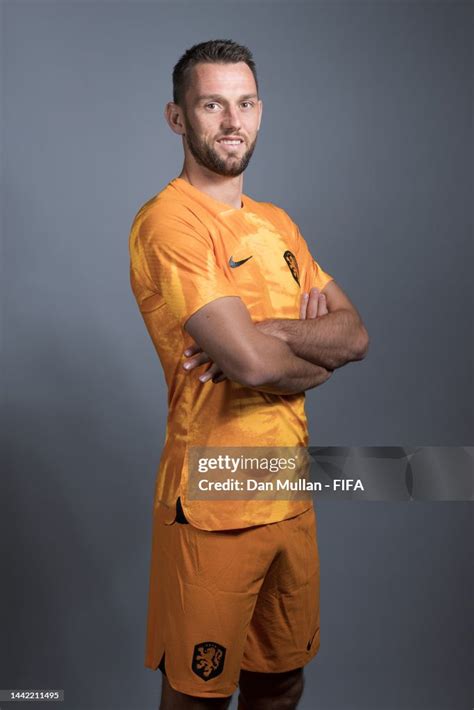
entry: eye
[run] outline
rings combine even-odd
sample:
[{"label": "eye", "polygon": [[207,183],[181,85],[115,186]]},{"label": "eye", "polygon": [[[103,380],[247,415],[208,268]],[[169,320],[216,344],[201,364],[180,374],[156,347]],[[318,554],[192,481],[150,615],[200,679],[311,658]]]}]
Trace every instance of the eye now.
[{"label": "eye", "polygon": [[252,103],[254,102],[249,101],[245,101],[241,103],[243,104],[247,104],[251,106],[255,105]]},{"label": "eye", "polygon": [[217,103],[215,102],[211,102],[207,104],[206,103],[206,108],[208,108],[210,106],[217,106]]}]

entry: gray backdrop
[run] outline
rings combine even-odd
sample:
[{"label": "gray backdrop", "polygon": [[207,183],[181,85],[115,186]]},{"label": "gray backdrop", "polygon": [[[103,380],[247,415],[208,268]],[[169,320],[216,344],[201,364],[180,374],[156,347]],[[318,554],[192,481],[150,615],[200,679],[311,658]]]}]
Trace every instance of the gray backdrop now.
[{"label": "gray backdrop", "polygon": [[[164,437],[166,395],[161,368],[129,287],[128,232],[137,209],[182,170],[182,146],[163,119],[164,104],[171,98],[171,69],[184,50],[196,42],[225,37],[248,45],[255,55],[264,106],[259,142],[243,181],[246,194],[283,206],[298,224],[319,263],[336,278],[358,307],[372,337],[368,359],[339,370],[327,385],[307,393],[312,446],[472,445],[472,248],[472,4],[459,2],[4,2],[2,56],[3,260],[2,277],[5,465],[2,474],[1,688],[65,688],[67,710],[146,710],[157,707],[161,676],[143,668],[154,477]],[[324,710],[464,710],[472,705],[469,671],[473,656],[467,629],[472,620],[471,504],[324,502],[317,508],[322,577],[322,650],[306,668],[307,686],[300,708]]]}]

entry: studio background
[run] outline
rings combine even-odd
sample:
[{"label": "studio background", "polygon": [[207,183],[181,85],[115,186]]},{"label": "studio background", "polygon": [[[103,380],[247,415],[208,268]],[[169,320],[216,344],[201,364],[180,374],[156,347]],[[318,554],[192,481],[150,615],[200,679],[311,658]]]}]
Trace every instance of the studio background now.
[{"label": "studio background", "polygon": [[[143,668],[154,482],[165,433],[166,391],[161,368],[129,285],[128,233],[136,210],[180,172],[183,160],[181,139],[170,131],[162,114],[172,96],[171,69],[187,47],[209,39],[232,39],[248,46],[255,56],[264,113],[256,149],[244,178],[244,194],[282,206],[298,224],[316,259],[339,283],[359,309],[372,339],[367,360],[342,367],[326,385],[306,394],[312,446],[472,446],[472,47],[473,5],[467,2],[2,2],[2,301],[3,443],[1,534],[2,558],[0,688],[64,688],[64,710],[146,710],[157,707],[162,674]],[[307,668],[302,710],[463,710],[472,705],[472,645],[468,632],[472,617],[472,506],[468,503],[362,503],[326,501],[317,506],[321,572],[321,650]]]}]

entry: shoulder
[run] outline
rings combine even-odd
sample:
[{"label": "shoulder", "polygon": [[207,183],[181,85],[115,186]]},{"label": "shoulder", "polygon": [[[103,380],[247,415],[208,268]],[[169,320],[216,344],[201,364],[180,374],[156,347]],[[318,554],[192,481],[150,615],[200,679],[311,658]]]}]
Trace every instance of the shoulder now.
[{"label": "shoulder", "polygon": [[208,231],[200,218],[196,215],[192,205],[187,204],[186,200],[179,199],[166,188],[141,205],[133,218],[130,230],[130,242],[147,242],[151,240],[162,242],[172,242],[182,237],[189,238],[206,239]]},{"label": "shoulder", "polygon": [[137,211],[132,221],[132,227],[145,222],[159,224],[164,221],[180,220],[193,222],[198,221],[193,212],[192,208],[185,199],[178,199],[175,194],[169,191],[168,186],[142,204]]}]

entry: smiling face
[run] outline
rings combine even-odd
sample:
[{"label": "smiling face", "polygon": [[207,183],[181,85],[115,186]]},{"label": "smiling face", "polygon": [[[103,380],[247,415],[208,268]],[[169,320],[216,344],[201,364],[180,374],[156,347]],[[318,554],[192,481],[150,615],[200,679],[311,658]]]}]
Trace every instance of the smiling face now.
[{"label": "smiling face", "polygon": [[206,63],[200,62],[192,68],[191,84],[186,93],[185,106],[182,110],[184,129],[183,137],[186,159],[192,156],[196,163],[210,171],[223,176],[234,177],[240,175],[246,168],[254,151],[261,119],[262,101],[257,99],[257,90],[254,77],[251,70],[245,62],[232,63]]}]

